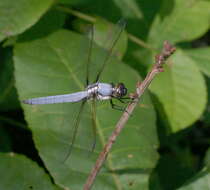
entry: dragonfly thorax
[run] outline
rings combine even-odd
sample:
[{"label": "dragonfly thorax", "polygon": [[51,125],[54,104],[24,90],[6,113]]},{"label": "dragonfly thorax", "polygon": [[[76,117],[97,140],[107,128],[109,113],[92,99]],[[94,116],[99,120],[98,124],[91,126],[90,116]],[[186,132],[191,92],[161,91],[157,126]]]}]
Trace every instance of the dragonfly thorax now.
[{"label": "dragonfly thorax", "polygon": [[98,88],[98,83],[96,83],[88,85],[86,89],[88,93],[88,98],[87,96],[88,99],[95,98],[97,95],[99,87]]},{"label": "dragonfly thorax", "polygon": [[88,87],[86,89],[88,94],[87,98],[90,99],[97,98],[95,99],[101,100],[105,100],[113,98],[113,97],[118,98],[125,96],[127,94],[127,90],[124,85],[123,83],[120,83],[115,86],[113,84],[105,83],[93,83],[95,84],[88,85]]},{"label": "dragonfly thorax", "polygon": [[113,88],[112,84],[104,83],[93,83],[95,84],[88,85],[86,89],[87,91],[87,99],[91,99],[95,98],[99,100],[106,100],[111,98],[113,90]]}]

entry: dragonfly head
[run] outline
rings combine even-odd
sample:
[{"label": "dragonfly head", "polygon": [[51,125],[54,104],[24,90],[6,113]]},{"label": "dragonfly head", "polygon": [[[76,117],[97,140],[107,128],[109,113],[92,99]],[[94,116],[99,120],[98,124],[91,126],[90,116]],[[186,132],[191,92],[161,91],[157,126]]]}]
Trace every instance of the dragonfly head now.
[{"label": "dragonfly head", "polygon": [[114,97],[119,98],[125,96],[127,93],[127,89],[123,83],[119,83],[114,87],[114,91],[113,95]]}]

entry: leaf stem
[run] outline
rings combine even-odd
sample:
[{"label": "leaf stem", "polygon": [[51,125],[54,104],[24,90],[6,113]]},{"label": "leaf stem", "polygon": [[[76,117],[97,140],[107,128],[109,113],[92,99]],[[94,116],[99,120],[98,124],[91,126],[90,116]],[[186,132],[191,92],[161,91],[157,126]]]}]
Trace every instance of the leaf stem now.
[{"label": "leaf stem", "polygon": [[155,51],[156,53],[157,50],[148,44],[144,42],[144,41],[133,35],[129,33],[127,33],[128,35],[129,40],[130,40],[138,45],[138,46],[148,49],[152,51]]},{"label": "leaf stem", "polygon": [[66,13],[70,14],[79,18],[85,20],[89,22],[94,23],[96,22],[96,18],[93,17],[86,14],[80,12],[76,10],[74,10],[70,8],[59,5],[55,7],[56,9]]},{"label": "leaf stem", "polygon": [[166,41],[164,43],[162,52],[158,55],[156,55],[155,63],[152,68],[150,72],[147,75],[143,82],[138,82],[137,85],[136,91],[132,96],[133,102],[129,103],[125,111],[117,123],[113,132],[103,150],[100,154],[95,164],[95,165],[90,173],[86,182],[84,186],[83,190],[90,190],[96,178],[96,177],[100,170],[107,156],[111,149],[113,144],[116,140],[117,136],[118,136],[132,114],[133,111],[138,104],[140,98],[148,87],[154,78],[158,73],[163,72],[163,66],[167,59],[174,53],[175,49],[175,48]]},{"label": "leaf stem", "polygon": [[[58,10],[75,16],[79,18],[87,21],[93,23],[95,23],[97,19],[94,17],[80,12],[76,10],[70,9],[72,8],[65,7],[61,5],[57,5],[59,6],[54,7]],[[127,33],[128,35],[129,40],[141,47],[148,49],[151,51],[155,51],[157,50],[139,38],[129,33]]]}]

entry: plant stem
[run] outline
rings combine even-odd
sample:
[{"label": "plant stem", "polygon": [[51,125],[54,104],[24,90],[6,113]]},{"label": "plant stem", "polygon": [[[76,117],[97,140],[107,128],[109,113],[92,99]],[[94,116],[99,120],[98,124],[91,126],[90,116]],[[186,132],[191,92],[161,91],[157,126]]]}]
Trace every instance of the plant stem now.
[{"label": "plant stem", "polygon": [[157,50],[148,44],[144,42],[144,41],[133,35],[129,33],[128,32],[128,36],[129,40],[130,40],[135,43],[139,46],[150,50],[153,51],[157,51]]},{"label": "plant stem", "polygon": [[55,7],[56,9],[61,11],[75,16],[81,19],[85,20],[89,22],[94,23],[96,22],[96,19],[93,17],[83,13],[76,10],[74,10],[70,8],[59,5]]},{"label": "plant stem", "polygon": [[167,42],[164,42],[162,53],[156,56],[156,62],[153,66],[151,70],[147,75],[143,82],[138,82],[137,85],[136,91],[132,96],[133,101],[130,103],[128,105],[125,112],[122,115],[115,127],[115,129],[109,139],[103,150],[100,154],[95,164],[95,165],[89,175],[85,185],[83,189],[86,190],[90,190],[96,178],[96,177],[100,170],[107,156],[111,149],[113,144],[116,140],[117,137],[127,122],[130,116],[137,105],[139,101],[140,98],[143,94],[150,84],[151,82],[158,73],[163,72],[163,65],[166,61],[168,57],[174,53],[175,49],[175,48],[166,41]]}]

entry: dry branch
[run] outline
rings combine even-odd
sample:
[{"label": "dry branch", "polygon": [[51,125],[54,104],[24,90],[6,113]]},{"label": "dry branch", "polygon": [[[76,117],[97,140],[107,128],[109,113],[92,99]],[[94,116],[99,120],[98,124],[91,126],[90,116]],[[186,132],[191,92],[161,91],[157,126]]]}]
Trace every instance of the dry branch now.
[{"label": "dry branch", "polygon": [[145,90],[149,85],[153,79],[158,73],[163,72],[163,66],[166,61],[168,57],[174,53],[175,49],[169,42],[165,41],[163,45],[163,49],[162,52],[155,57],[155,63],[152,68],[150,72],[147,75],[143,82],[138,82],[137,85],[136,91],[132,96],[133,101],[130,103],[128,105],[125,112],[122,115],[115,127],[115,129],[109,139],[103,150],[100,154],[90,174],[89,175],[85,185],[83,189],[86,190],[90,190],[93,183],[102,166],[102,165],[106,159],[107,156],[111,149],[111,148],[117,137],[126,123],[132,113],[134,109],[137,105],[141,96],[142,96],[145,91]]}]

